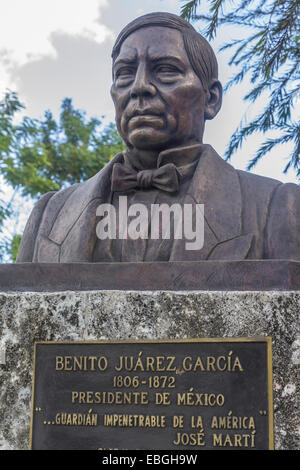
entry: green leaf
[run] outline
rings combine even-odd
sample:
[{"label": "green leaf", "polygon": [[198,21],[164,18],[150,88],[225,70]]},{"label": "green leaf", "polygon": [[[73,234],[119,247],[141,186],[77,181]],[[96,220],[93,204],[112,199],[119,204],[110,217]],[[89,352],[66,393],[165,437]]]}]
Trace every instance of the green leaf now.
[{"label": "green leaf", "polygon": [[[295,128],[292,122],[292,111],[300,85],[299,62],[300,55],[299,38],[299,28],[300,4],[299,0],[271,0],[267,2],[263,0],[208,0],[210,8],[210,15],[201,14],[198,2],[188,2],[182,11],[182,15],[189,21],[197,20],[201,25],[201,31],[204,31],[209,40],[224,26],[228,25],[242,27],[244,35],[245,27],[250,28],[248,37],[226,42],[219,51],[231,50],[232,54],[228,65],[234,65],[236,69],[235,73],[225,86],[225,91],[247,78],[253,86],[246,94],[244,99],[253,103],[264,93],[268,100],[265,109],[254,119],[249,123],[240,125],[233,134],[225,154],[226,159],[230,159],[233,153],[239,149],[250,135],[261,132],[266,134],[266,139],[249,163],[248,169],[252,169],[258,161],[270,152],[277,145],[288,140],[294,143],[294,147],[289,157],[290,159],[284,170],[292,167],[300,174],[300,166],[299,150],[300,146],[299,127]],[[282,133],[278,141],[269,139],[267,134],[275,129]]]}]

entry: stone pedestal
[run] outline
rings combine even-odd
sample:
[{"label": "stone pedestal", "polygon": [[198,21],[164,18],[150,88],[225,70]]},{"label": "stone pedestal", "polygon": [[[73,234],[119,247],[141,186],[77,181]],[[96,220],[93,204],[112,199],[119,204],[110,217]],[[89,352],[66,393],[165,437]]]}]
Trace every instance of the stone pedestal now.
[{"label": "stone pedestal", "polygon": [[[38,281],[25,291],[16,280],[14,289],[1,288],[7,281],[7,276],[5,281],[0,278],[0,346],[2,352],[0,368],[0,449],[28,449],[31,406],[31,390],[33,366],[33,346],[35,341],[89,340],[114,339],[161,339],[215,337],[245,337],[272,336],[273,358],[274,423],[276,449],[299,449],[299,417],[297,397],[298,384],[296,375],[300,360],[299,317],[300,293],[299,289],[267,290],[202,290],[200,285],[198,290],[102,290],[99,286],[90,290],[63,290],[55,287],[53,277],[47,292],[40,292]],[[77,273],[77,285],[80,279],[80,264]],[[103,266],[98,265],[99,271],[103,277]],[[28,264],[28,271],[34,268]],[[7,267],[11,274],[13,268]],[[27,269],[23,266],[23,274]],[[30,281],[24,279],[23,284]],[[5,272],[4,266],[1,273]]]}]

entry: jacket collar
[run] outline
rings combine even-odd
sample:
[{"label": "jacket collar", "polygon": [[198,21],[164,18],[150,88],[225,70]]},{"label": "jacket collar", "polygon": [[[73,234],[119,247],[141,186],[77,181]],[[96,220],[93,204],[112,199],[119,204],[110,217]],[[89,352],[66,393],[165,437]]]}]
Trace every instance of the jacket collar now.
[{"label": "jacket collar", "polygon": [[[245,239],[241,237],[242,225],[242,203],[241,192],[238,174],[235,169],[221,158],[210,145],[203,145],[201,149],[201,155],[196,170],[187,190],[184,203],[204,204],[204,244],[200,251],[185,250],[185,240],[174,240],[171,257],[170,261],[179,261],[184,260],[188,261],[205,260],[212,258],[217,254],[217,259],[228,259],[236,256],[239,259],[244,259],[249,249],[250,238]],[[231,245],[228,251],[228,244],[229,240]]]},{"label": "jacket collar", "polygon": [[[196,161],[199,157],[203,148],[203,144],[194,144],[192,145],[182,146],[165,150],[159,153],[156,164],[157,168],[169,163],[173,163],[177,168],[183,167],[192,163]],[[139,153],[128,149],[124,151],[124,164],[138,170],[144,169],[141,160],[140,162]]]},{"label": "jacket collar", "polygon": [[242,202],[240,184],[238,174],[234,168],[222,159],[210,145],[203,145],[200,159],[193,178],[189,186],[187,194],[194,198],[197,203],[204,204],[205,219],[218,240],[220,241],[235,237],[241,233],[241,216]]}]

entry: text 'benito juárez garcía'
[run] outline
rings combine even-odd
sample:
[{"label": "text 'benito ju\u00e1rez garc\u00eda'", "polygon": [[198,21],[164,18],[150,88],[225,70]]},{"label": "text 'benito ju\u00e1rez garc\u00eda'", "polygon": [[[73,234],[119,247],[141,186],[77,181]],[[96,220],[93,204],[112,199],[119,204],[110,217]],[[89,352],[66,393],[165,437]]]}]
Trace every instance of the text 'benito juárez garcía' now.
[{"label": "text 'benito ju\u00e1rez garc\u00eda'", "polygon": [[232,372],[239,371],[243,373],[244,369],[238,356],[231,350],[227,354],[214,356],[186,356],[179,358],[175,356],[166,356],[162,355],[156,356],[144,356],[142,352],[134,356],[119,356],[116,362],[109,364],[109,359],[105,356],[56,356],[55,361],[55,369],[58,371],[97,371],[104,372],[111,366],[115,371],[150,372],[174,372],[178,374],[185,372],[210,372],[225,371]]}]

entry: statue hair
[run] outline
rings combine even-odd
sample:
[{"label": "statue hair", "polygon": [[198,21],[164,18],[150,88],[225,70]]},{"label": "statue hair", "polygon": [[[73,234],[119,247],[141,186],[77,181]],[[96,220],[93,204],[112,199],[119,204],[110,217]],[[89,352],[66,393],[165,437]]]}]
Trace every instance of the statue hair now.
[{"label": "statue hair", "polygon": [[196,31],[192,25],[182,18],[174,14],[161,12],[155,12],[138,17],[123,28],[117,38],[112,51],[112,58],[114,62],[118,55],[122,44],[127,37],[138,29],[149,26],[159,26],[166,27],[178,30],[182,35],[186,52],[190,61],[192,68],[200,80],[204,88],[208,89],[213,79],[218,79],[218,66],[216,57],[213,50],[207,40],[201,34]]}]

